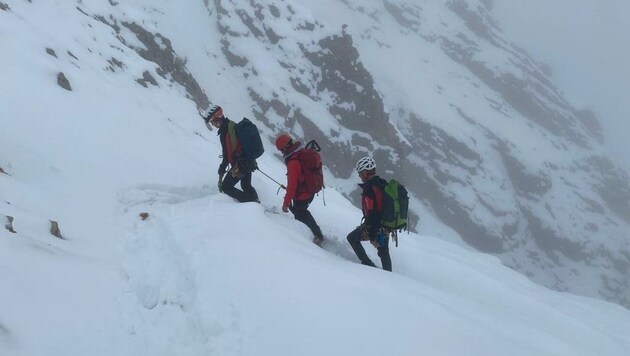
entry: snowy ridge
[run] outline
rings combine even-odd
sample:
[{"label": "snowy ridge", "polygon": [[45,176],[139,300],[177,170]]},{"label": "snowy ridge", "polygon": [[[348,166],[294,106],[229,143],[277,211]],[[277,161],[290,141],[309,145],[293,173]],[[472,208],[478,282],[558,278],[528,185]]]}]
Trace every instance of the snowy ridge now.
[{"label": "snowy ridge", "polygon": [[[277,186],[258,173],[253,178],[263,204],[237,204],[215,189],[219,147],[215,133],[207,131],[197,114],[195,104],[205,96],[195,92],[193,80],[233,118],[266,116],[269,125],[262,125],[267,152],[259,162],[260,169],[282,181],[285,170],[271,142],[275,130],[316,132],[309,117],[326,117],[323,128],[336,126],[327,109],[300,95],[291,96],[289,115],[275,111],[251,98],[250,83],[269,99],[275,94],[259,89],[277,82],[234,71],[223,54],[220,32],[202,41],[188,33],[211,34],[217,9],[208,2],[190,2],[190,8],[173,3],[92,1],[45,3],[1,0],[0,5],[0,75],[9,84],[0,87],[0,167],[9,174],[0,174],[0,343],[1,355],[296,355],[346,354],[447,355],[466,353],[490,355],[624,355],[629,346],[630,313],[619,305],[548,290],[503,266],[496,257],[466,249],[434,237],[412,233],[401,236],[401,247],[392,249],[394,273],[359,266],[344,237],[360,222],[360,212],[346,197],[358,179],[338,174],[348,168],[331,166],[327,172],[326,207],[318,196],[312,209],[329,241],[321,250],[311,243],[307,228],[278,210]],[[334,143],[369,136],[340,124],[337,135],[316,137],[327,144],[323,160],[330,162],[354,155]],[[416,196],[414,205],[423,210],[423,225],[447,236],[448,230],[431,214],[431,207]],[[283,3],[297,23],[315,23],[308,11],[288,2],[278,2],[278,13]],[[49,220],[59,221],[63,240],[49,235]],[[1,229],[7,216],[13,217],[14,233]],[[330,45],[347,43],[348,35],[336,34]],[[319,26],[318,40],[336,32]],[[376,142],[386,152],[397,152],[385,142]],[[62,72],[71,91],[57,83]],[[408,134],[391,126],[392,137]],[[374,249],[367,245],[368,254],[377,262]],[[424,160],[412,155],[409,159],[424,165]],[[138,215],[144,211],[150,215],[144,222]],[[597,288],[588,286],[585,295]]]},{"label": "snowy ridge", "polygon": [[[269,207],[253,203],[239,204],[209,187],[184,187],[142,184],[120,192],[116,218],[121,233],[118,259],[77,257],[81,236],[70,236],[63,243],[40,231],[33,236],[21,233],[0,239],[5,285],[13,290],[2,290],[0,319],[6,331],[0,345],[7,355],[93,354],[142,355],[166,354],[275,355],[364,354],[414,355],[429,352],[437,356],[469,352],[492,355],[623,355],[630,342],[626,331],[630,325],[630,314],[621,306],[546,290],[501,265],[497,259],[484,254],[469,252],[441,240],[411,233],[401,236],[401,248],[392,248],[395,274],[365,267],[355,261],[341,234],[352,229],[360,213],[341,195],[328,189],[326,208],[320,198],[312,206],[328,239],[324,250],[313,246],[306,227]],[[255,180],[263,200],[273,200],[276,188],[269,181]],[[377,335],[388,342],[366,344],[360,335]],[[236,224],[219,224],[237,217],[247,217]],[[140,220],[138,212],[149,212],[148,220]],[[40,247],[35,248],[28,242],[40,239]],[[367,252],[377,262],[373,248]],[[30,225],[23,222],[19,231]]]}]

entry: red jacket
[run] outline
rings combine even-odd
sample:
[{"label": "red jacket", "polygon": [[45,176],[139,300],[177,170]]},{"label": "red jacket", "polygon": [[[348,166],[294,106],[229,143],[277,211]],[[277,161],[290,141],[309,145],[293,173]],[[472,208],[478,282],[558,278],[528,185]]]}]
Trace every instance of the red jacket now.
[{"label": "red jacket", "polygon": [[365,220],[364,223],[368,230],[371,239],[375,238],[377,232],[381,227],[381,220],[383,212],[383,188],[387,182],[378,176],[374,175],[365,182],[359,185],[362,189],[362,209]]},{"label": "red jacket", "polygon": [[283,203],[283,209],[289,206],[292,200],[307,200],[311,198],[313,194],[305,191],[304,179],[300,162],[297,157],[302,149],[298,149],[286,158],[287,170],[287,185],[286,192]]}]

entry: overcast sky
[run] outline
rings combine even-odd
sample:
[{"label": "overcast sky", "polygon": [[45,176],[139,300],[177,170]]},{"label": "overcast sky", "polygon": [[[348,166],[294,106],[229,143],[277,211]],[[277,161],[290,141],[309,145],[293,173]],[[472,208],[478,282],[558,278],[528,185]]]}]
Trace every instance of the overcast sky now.
[{"label": "overcast sky", "polygon": [[617,161],[630,174],[630,92],[630,0],[500,0],[494,2],[494,11],[506,34],[535,58],[548,64],[553,70],[554,81],[565,93],[570,101],[578,108],[586,107],[595,111],[603,126],[608,148]]}]

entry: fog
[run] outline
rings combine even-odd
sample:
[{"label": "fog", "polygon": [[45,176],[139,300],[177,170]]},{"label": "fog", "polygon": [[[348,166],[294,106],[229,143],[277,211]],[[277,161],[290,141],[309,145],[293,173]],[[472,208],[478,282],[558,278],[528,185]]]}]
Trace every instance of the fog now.
[{"label": "fog", "polygon": [[630,173],[630,144],[627,137],[630,131],[630,51],[630,1],[626,0],[527,0],[501,0],[494,2],[494,12],[507,36],[513,39],[515,43],[524,48],[536,59],[548,64],[552,68],[554,81],[577,108],[589,108],[596,113],[602,125],[606,141],[605,146],[615,161]]}]

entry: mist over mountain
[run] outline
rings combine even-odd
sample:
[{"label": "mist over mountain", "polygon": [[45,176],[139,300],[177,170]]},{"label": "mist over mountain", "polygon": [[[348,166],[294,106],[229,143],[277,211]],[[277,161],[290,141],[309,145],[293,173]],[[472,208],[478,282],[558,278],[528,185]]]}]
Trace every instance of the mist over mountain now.
[{"label": "mist over mountain", "polygon": [[[79,37],[71,31],[40,39],[37,61],[41,61],[56,83],[70,91],[99,90],[100,82],[85,82],[83,58],[98,58],[105,73],[119,81],[125,75],[152,93],[177,92],[190,100],[190,115],[212,103],[221,104],[230,117],[247,116],[257,121],[269,145],[280,132],[318,141],[323,149],[328,176],[337,189],[355,201],[358,193],[352,167],[359,157],[373,155],[383,176],[399,178],[412,191],[413,230],[451,240],[456,239],[476,249],[499,257],[503,263],[545,286],[586,296],[594,296],[630,307],[630,179],[610,158],[603,146],[605,136],[598,117],[581,103],[569,101],[544,64],[528,55],[503,34],[492,12],[492,1],[472,0],[412,1],[392,0],[303,2],[277,1],[203,1],[203,11],[191,11],[185,5],[172,3],[155,5],[150,1],[136,1],[133,6],[112,0],[107,2],[73,1],[83,29],[91,36]],[[1,0],[3,16],[17,16],[13,8],[30,6],[29,12],[37,15],[41,4]],[[92,103],[98,111],[118,104],[104,101]],[[149,67],[137,64],[132,53],[153,64]],[[58,36],[74,39],[70,49]],[[6,67],[16,58],[2,55]],[[4,30],[5,42],[17,36]],[[3,157],[1,163],[10,167],[11,158]],[[10,115],[22,115],[14,105]],[[146,110],[160,112],[162,107],[152,106]],[[54,15],[39,14],[41,22]],[[99,46],[114,49],[106,54]],[[169,117],[176,123],[181,117]]]},{"label": "mist over mountain", "polygon": [[494,3],[493,11],[496,15],[507,36],[537,58],[544,61],[551,69],[554,82],[579,106],[587,107],[597,112],[606,138],[604,145],[613,155],[614,159],[622,165],[626,172],[630,172],[630,158],[627,154],[630,148],[626,133],[630,132],[630,106],[627,102],[627,94],[630,90],[630,69],[626,64],[630,59],[630,44],[627,40],[630,30],[630,19],[626,15],[630,10],[630,3],[621,0],[587,1],[531,1],[525,2],[508,0]]}]

